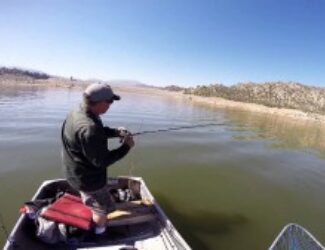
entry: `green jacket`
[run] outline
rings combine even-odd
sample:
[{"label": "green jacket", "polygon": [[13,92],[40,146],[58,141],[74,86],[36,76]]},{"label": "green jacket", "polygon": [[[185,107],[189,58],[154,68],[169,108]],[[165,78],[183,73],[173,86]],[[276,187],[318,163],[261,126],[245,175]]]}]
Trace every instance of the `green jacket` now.
[{"label": "green jacket", "polygon": [[99,116],[97,116],[86,110],[85,105],[81,103],[80,107],[72,111],[67,117],[62,127],[62,133],[61,137],[63,145],[63,149],[62,156],[64,172],[67,179],[71,186],[78,190],[87,191],[93,191],[102,187],[106,184],[107,178],[106,168],[122,158],[127,154],[130,148],[127,144],[122,144],[119,148],[110,151],[107,147],[107,138],[118,137],[118,130],[104,127]]}]

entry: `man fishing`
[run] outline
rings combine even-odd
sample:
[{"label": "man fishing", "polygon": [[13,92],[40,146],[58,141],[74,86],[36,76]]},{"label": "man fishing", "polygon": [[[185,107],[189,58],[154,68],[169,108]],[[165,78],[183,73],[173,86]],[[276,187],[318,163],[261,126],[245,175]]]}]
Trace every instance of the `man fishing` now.
[{"label": "man fishing", "polygon": [[[69,113],[62,127],[62,136],[63,149],[62,158],[65,175],[70,185],[81,193],[82,202],[91,208],[93,216],[93,220],[96,225],[95,234],[101,234],[105,232],[107,219],[106,214],[115,210],[114,205],[106,186],[107,176],[106,168],[125,156],[134,145],[134,141],[132,135],[123,128],[115,129],[103,126],[100,116],[106,113],[106,112],[114,102],[120,100],[120,96],[114,94],[110,86],[105,84],[94,83],[87,87],[83,94],[83,101],[78,108]],[[107,138],[119,137],[123,140],[121,146],[113,150],[108,150],[107,145]]]}]

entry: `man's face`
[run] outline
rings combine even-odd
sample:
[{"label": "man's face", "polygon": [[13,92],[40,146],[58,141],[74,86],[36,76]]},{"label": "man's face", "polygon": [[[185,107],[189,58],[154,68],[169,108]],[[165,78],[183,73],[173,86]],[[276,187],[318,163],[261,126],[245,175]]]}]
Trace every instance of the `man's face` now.
[{"label": "man's face", "polygon": [[109,108],[113,102],[111,101],[102,101],[100,102],[99,102],[95,105],[97,106],[96,109],[97,110],[99,115],[106,113]]}]

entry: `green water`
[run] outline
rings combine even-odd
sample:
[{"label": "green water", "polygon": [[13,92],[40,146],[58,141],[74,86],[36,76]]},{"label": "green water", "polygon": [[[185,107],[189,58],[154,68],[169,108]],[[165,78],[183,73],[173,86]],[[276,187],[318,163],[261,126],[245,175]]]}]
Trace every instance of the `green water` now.
[{"label": "green water", "polygon": [[[325,202],[323,198],[325,193],[325,129],[316,123],[297,123],[279,118],[249,113],[214,109],[194,105],[184,100],[177,100],[165,97],[126,93],[121,93],[122,101],[114,104],[104,118],[104,123],[113,127],[122,125],[134,132],[138,131],[215,122],[225,124],[221,126],[199,128],[140,136],[135,138],[136,146],[126,158],[108,169],[110,175],[129,175],[142,176],[162,207],[178,230],[194,249],[267,249],[279,231],[287,223],[296,221],[311,231],[321,242],[325,243]],[[28,201],[43,180],[62,177],[60,163],[60,126],[68,111],[79,103],[81,92],[72,90],[45,90],[34,88],[0,88],[0,109],[2,116],[0,124],[0,183],[1,215],[9,232],[18,216],[18,210],[23,201]],[[5,235],[1,232],[0,242],[4,243]],[[112,147],[119,143],[113,140],[110,145]]]}]

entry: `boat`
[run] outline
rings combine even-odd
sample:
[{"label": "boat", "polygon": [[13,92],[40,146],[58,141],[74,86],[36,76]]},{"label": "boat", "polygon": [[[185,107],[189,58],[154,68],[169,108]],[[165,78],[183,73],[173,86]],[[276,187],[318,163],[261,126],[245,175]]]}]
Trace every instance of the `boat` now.
[{"label": "boat", "polygon": [[[35,236],[36,225],[34,220],[30,218],[29,213],[22,213],[9,236],[4,247],[5,250],[19,249],[31,249],[35,250],[42,249],[82,249],[111,250],[124,249],[143,250],[145,249],[170,250],[174,249],[187,250],[191,249],[170,221],[150,192],[143,179],[139,177],[113,177],[108,179],[107,184],[111,193],[120,194],[122,190],[125,197],[130,192],[133,196],[115,203],[118,210],[123,211],[122,215],[116,216],[111,216],[105,234],[105,238],[98,241],[93,233],[86,232],[86,235],[80,240],[54,244],[49,244],[44,242]],[[79,192],[74,191],[65,179],[45,180],[36,192],[31,201],[37,201],[56,197],[59,191],[77,197]]]},{"label": "boat", "polygon": [[321,250],[325,249],[322,245],[308,230],[297,224],[293,223],[289,223],[283,228],[270,247],[269,250]]}]

